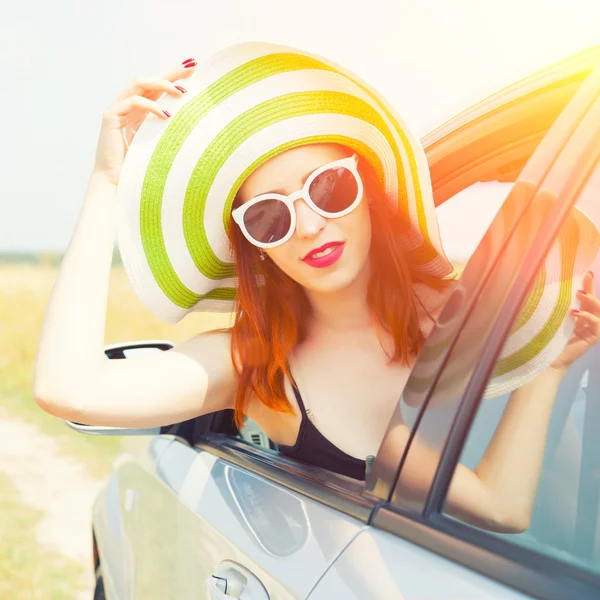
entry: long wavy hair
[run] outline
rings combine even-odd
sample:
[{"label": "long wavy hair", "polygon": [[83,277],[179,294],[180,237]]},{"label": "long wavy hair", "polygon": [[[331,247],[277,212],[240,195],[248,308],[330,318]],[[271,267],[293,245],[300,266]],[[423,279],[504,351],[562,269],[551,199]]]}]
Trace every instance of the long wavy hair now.
[{"label": "long wavy hair", "polygon": [[[235,403],[235,423],[240,428],[249,399],[252,393],[267,407],[279,412],[294,413],[285,393],[284,379],[289,376],[288,355],[306,338],[306,320],[310,318],[311,310],[304,288],[285,273],[271,260],[260,260],[259,249],[248,242],[232,219],[229,228],[238,281],[236,314],[232,330],[231,354],[239,379]],[[394,210],[372,168],[364,159],[359,158],[358,170],[363,181],[366,199],[370,199],[369,207],[372,227],[370,251],[370,278],[367,295],[368,305],[380,327],[391,335],[394,341],[394,351],[388,354],[390,360],[409,364],[409,360],[420,352],[425,340],[420,328],[417,307],[419,301],[413,290],[414,283],[423,283],[441,291],[448,283],[448,279],[429,276],[412,268],[401,249],[402,232],[406,230],[408,217]],[[237,198],[233,206],[240,205]]]}]

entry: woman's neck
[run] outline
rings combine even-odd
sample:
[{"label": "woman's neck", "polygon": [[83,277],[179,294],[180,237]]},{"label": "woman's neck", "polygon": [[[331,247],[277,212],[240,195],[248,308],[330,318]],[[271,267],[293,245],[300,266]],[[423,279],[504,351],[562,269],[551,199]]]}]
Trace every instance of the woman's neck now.
[{"label": "woman's neck", "polygon": [[375,323],[367,302],[367,289],[369,278],[368,269],[364,269],[362,273],[347,287],[341,290],[326,293],[312,290],[305,290],[312,311],[311,327],[342,331],[353,331],[372,328]]}]

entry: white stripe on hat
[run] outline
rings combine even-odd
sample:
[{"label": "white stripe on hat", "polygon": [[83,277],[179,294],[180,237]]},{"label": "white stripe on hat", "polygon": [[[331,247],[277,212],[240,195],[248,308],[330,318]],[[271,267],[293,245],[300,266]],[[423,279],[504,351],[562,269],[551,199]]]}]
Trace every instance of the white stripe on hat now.
[{"label": "white stripe on hat", "polygon": [[131,202],[131,198],[140,199],[143,182],[139,172],[139,164],[147,165],[154,150],[155,144],[164,131],[164,125],[158,117],[151,115],[145,120],[144,125],[135,136],[135,143],[130,146],[120,175],[117,193],[117,233],[121,255],[127,258],[123,262],[127,274],[138,296],[149,310],[167,316],[175,305],[165,296],[155,280],[146,259],[140,235],[140,225],[139,202]]},{"label": "white stripe on hat", "polygon": [[562,266],[559,244],[555,243],[552,246],[545,262],[546,270],[546,281],[540,301],[527,322],[507,339],[503,348],[502,355],[509,356],[518,351],[532,339],[540,330],[541,325],[546,323],[555,309],[559,296],[561,284],[561,264]]}]

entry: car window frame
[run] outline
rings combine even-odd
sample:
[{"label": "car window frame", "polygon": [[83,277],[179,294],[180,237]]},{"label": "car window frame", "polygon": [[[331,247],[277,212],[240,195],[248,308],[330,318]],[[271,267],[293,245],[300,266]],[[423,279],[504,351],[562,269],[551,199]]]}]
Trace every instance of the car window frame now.
[{"label": "car window frame", "polygon": [[[558,157],[596,99],[596,84],[592,78],[591,57],[600,65],[600,47],[593,53],[583,53],[585,60],[565,62],[569,68],[567,77],[561,69],[551,68],[544,71],[570,87],[574,77],[573,65],[578,63],[585,76],[580,86],[568,100],[518,176],[502,206],[512,205],[511,224],[507,225],[503,244],[494,243],[494,251],[490,253],[489,237],[496,227],[497,221],[501,216],[498,212],[476,250],[469,260],[461,278],[470,277],[477,281],[466,301],[472,306],[477,295],[498,261],[506,245],[528,209],[545,177],[552,169]],[[390,501],[398,472],[407,458],[402,456],[395,469],[391,459],[395,451],[393,431],[402,421],[398,406],[389,424],[371,473],[367,480],[366,492],[384,501]],[[452,154],[462,152],[463,146],[459,139],[472,135],[469,122],[465,123],[459,116],[455,119],[460,125],[460,131],[452,130],[448,126],[441,128],[454,139],[448,143],[438,136],[431,137],[431,144],[438,143],[438,149],[426,148],[431,167],[436,206],[450,199],[442,186],[436,186],[436,168],[439,163],[452,159]],[[530,98],[536,96],[532,88],[522,82],[497,94],[498,98],[504,98],[513,107],[519,90],[526,90],[524,101],[531,109]],[[556,82],[537,73],[535,77],[537,91],[551,89],[565,99]],[[433,369],[441,374],[454,340],[449,339],[444,352],[437,348],[438,364]],[[486,247],[488,262],[481,271],[473,274],[471,260],[475,261]],[[483,111],[483,115],[492,115],[495,120],[502,108],[493,96],[482,104],[494,105],[494,110]],[[473,168],[478,169],[479,157],[469,149],[476,146],[476,142],[471,142],[467,153],[474,163]],[[431,344],[429,340],[421,351],[426,354]],[[460,170],[456,177],[464,180],[465,170]],[[462,324],[456,322],[456,335],[460,334]],[[478,180],[471,178],[467,187]],[[482,116],[475,112],[478,119]],[[453,189],[453,194],[460,190]],[[464,325],[467,314],[463,318]]]},{"label": "car window frame", "polygon": [[[464,156],[463,163],[471,173],[474,169],[473,161],[479,162],[483,154],[481,146],[487,136],[500,126],[524,120],[520,118],[521,113],[535,114],[539,109],[546,113],[549,127],[555,125],[558,117],[573,98],[583,82],[590,74],[600,59],[600,45],[524,78],[486,98],[447,121],[426,135],[422,140],[432,176],[432,183],[435,205],[440,205],[459,191],[471,185],[476,179],[467,184],[459,183],[456,171],[461,169],[453,161],[458,147]],[[444,189],[450,184],[460,189]],[[469,152],[465,152],[465,146],[470,146]],[[536,128],[528,132],[534,135]],[[446,173],[450,173],[450,178],[445,177]],[[536,173],[530,171],[531,178]]]},{"label": "car window frame", "polygon": [[[460,394],[461,400],[441,453],[433,481],[424,503],[418,508],[408,508],[392,493],[389,504],[379,508],[372,521],[374,526],[403,537],[528,594],[549,600],[560,600],[566,597],[597,598],[600,587],[600,575],[578,566],[512,543],[444,515],[442,511],[448,488],[491,373],[527,292],[546,254],[568,214],[595,170],[600,167],[600,148],[590,142],[600,134],[600,67],[586,81],[594,100],[569,137],[560,156],[556,157],[529,205],[533,208],[537,197],[550,193],[559,186],[556,205],[548,218],[540,225],[535,242],[523,259],[502,307],[489,334],[482,339],[482,348],[476,368]],[[485,302],[480,302],[472,310],[485,311]],[[475,318],[475,312],[470,312],[461,326],[461,332],[469,318]],[[565,169],[565,162],[571,165]]]}]

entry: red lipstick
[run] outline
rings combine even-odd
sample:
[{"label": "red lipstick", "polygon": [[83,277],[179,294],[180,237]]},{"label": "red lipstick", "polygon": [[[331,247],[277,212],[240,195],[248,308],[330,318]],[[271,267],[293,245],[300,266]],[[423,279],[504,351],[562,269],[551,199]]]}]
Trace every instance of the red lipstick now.
[{"label": "red lipstick", "polygon": [[[330,266],[339,260],[343,252],[345,244],[342,242],[330,242],[312,250],[302,259],[307,265],[317,268],[322,268]],[[313,255],[325,252],[325,254],[316,257]],[[326,252],[329,248],[332,251]]]}]

